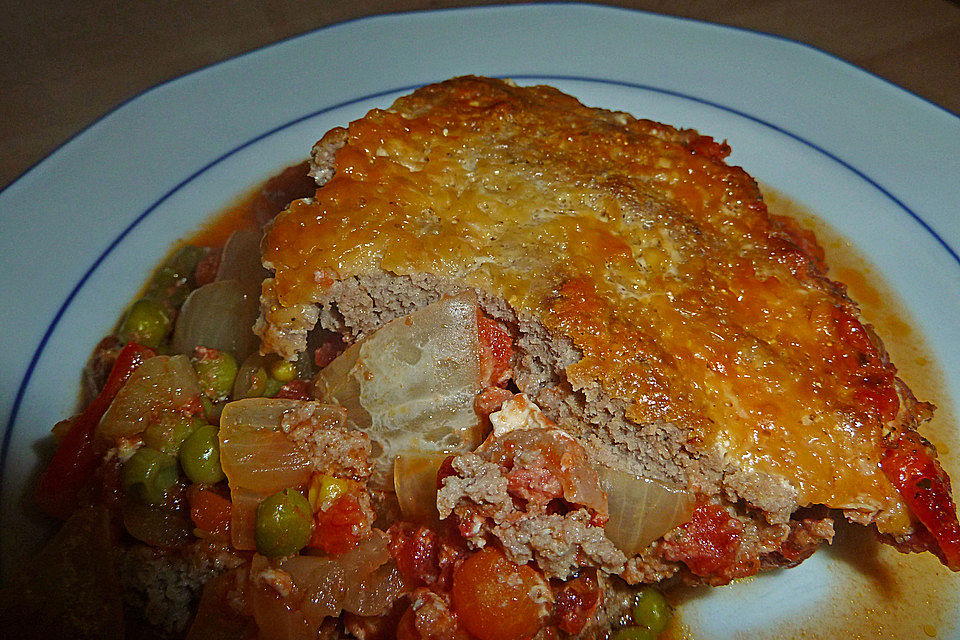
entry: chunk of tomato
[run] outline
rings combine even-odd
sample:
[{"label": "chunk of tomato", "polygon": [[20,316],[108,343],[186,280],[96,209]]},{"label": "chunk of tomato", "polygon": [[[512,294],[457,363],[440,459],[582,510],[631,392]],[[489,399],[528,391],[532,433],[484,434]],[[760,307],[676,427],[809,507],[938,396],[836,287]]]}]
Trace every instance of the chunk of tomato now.
[{"label": "chunk of tomato", "polygon": [[960,571],[960,524],[957,517],[956,506],[952,497],[949,478],[940,465],[934,452],[916,432],[906,432],[901,434],[891,447],[884,454],[880,462],[882,470],[895,487],[911,511],[930,534],[935,542],[930,550],[937,554],[946,566],[953,571]]}]

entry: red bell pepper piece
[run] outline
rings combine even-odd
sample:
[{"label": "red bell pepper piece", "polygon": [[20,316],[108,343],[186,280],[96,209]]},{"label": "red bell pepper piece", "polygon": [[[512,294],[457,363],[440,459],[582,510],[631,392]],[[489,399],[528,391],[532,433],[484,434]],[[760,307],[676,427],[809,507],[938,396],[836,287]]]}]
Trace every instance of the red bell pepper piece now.
[{"label": "red bell pepper piece", "polygon": [[94,432],[101,419],[120,389],[138,367],[147,359],[157,355],[155,349],[134,343],[128,343],[120,352],[101,392],[74,421],[60,443],[49,465],[40,478],[35,491],[35,500],[43,512],[56,518],[65,519],[76,509],[82,490],[91,478],[101,459],[94,445]]},{"label": "red bell pepper piece", "polygon": [[935,453],[916,432],[903,432],[882,457],[880,464],[883,471],[890,480],[914,515],[930,534],[915,536],[916,540],[927,545],[951,571],[960,571],[960,530],[949,478],[938,462]]}]

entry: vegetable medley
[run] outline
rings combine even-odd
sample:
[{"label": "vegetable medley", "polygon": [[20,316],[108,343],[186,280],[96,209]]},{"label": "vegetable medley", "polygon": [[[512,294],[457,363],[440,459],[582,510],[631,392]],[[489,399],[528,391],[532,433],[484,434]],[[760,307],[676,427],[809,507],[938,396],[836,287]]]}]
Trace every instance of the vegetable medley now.
[{"label": "vegetable medley", "polygon": [[[514,474],[528,508],[550,513],[583,507],[622,551],[632,554],[684,520],[691,506],[687,498],[614,470],[594,471],[575,444],[519,393],[512,381],[510,332],[485,315],[471,296],[448,297],[390,323],[355,344],[345,345],[338,335],[318,330],[310,336],[310,348],[294,362],[260,354],[251,328],[257,317],[260,281],[259,230],[239,230],[220,248],[183,246],[156,271],[113,333],[98,345],[86,373],[90,398],[82,412],[53,428],[58,447],[36,486],[35,501],[45,513],[66,522],[51,545],[82,544],[105,554],[93,572],[78,569],[59,587],[26,586],[24,594],[55,599],[88,583],[105,584],[103,572],[144,573],[161,584],[162,567],[182,567],[183,614],[152,607],[151,588],[121,575],[124,617],[117,602],[72,618],[74,636],[107,637],[153,634],[192,638],[303,638],[524,640],[576,636],[639,640],[658,637],[668,626],[671,608],[657,589],[616,586],[623,607],[611,605],[611,580],[594,569],[581,569],[560,580],[531,562],[518,565],[495,542],[479,548],[466,542],[467,515],[438,510],[438,488],[454,474],[451,455],[476,450]],[[531,471],[516,451],[536,451],[540,466]],[[658,515],[646,526],[637,526],[640,508]]]}]

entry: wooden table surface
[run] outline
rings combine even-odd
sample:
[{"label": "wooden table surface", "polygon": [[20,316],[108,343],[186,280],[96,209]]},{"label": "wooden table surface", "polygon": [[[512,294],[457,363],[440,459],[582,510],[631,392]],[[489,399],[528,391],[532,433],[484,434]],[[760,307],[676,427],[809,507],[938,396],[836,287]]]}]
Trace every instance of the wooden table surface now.
[{"label": "wooden table surface", "polygon": [[[135,2],[108,0],[15,2],[0,0],[4,17],[0,24],[0,187],[4,186],[116,105],[158,83],[236,55],[315,28],[366,15],[491,3],[454,0],[261,0],[146,0]],[[907,89],[957,114],[960,108],[960,3],[941,0],[631,0],[611,4],[736,26],[785,36],[825,50]]]}]

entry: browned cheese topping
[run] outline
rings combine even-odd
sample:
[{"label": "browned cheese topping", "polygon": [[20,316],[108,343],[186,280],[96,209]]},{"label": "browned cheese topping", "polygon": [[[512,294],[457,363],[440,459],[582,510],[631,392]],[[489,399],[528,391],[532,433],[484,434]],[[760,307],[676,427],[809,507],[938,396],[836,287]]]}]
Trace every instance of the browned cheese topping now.
[{"label": "browned cheese topping", "polygon": [[903,413],[894,370],[841,287],[823,276],[822,252],[813,237],[790,221],[769,215],[754,181],[741,169],[724,163],[729,148],[694,132],[586,106],[550,87],[518,87],[495,79],[461,78],[424,88],[348,125],[345,144],[336,151],[333,178],[310,199],[295,202],[278,218],[263,242],[264,264],[275,270],[272,293],[282,308],[312,303],[336,280],[379,269],[401,275],[428,273],[483,290],[507,301],[519,315],[540,321],[554,336],[567,336],[583,357],[565,372],[575,389],[599,386],[607,395],[629,402],[628,417],[637,424],[659,421],[677,424],[687,435],[690,449],[718,452],[729,468],[773,479],[796,495],[796,505],[818,504],[877,513],[882,530],[899,531],[906,525],[896,492],[878,468],[883,430]]}]

